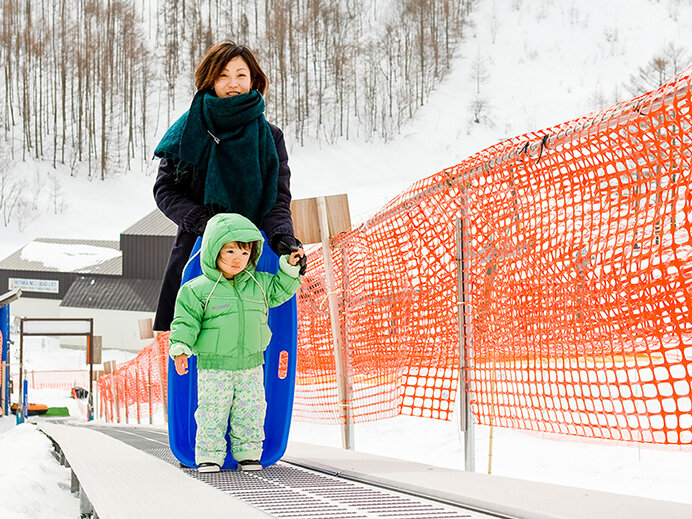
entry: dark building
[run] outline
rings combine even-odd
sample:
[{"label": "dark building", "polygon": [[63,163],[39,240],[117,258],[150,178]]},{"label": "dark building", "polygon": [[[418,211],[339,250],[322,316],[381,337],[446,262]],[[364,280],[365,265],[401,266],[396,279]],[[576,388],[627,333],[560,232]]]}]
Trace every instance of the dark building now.
[{"label": "dark building", "polygon": [[122,276],[126,278],[157,279],[161,280],[178,227],[166,217],[157,209],[125,230],[120,235],[120,248],[122,252]]},{"label": "dark building", "polygon": [[[0,262],[0,290],[4,291],[20,287],[25,297],[44,299],[63,299],[76,279],[84,274],[111,277],[121,277],[122,271],[120,250],[118,241],[39,238],[25,246]],[[81,252],[85,259],[78,263],[68,261],[62,262],[58,257],[63,251]],[[70,262],[75,268],[66,268]],[[88,265],[90,257],[95,261]]]},{"label": "dark building", "polygon": [[71,307],[134,311],[155,312],[160,284],[177,229],[178,228],[157,209],[120,233],[120,274],[116,276],[102,276],[94,272],[89,275],[83,275],[76,279],[63,299],[61,306]]}]

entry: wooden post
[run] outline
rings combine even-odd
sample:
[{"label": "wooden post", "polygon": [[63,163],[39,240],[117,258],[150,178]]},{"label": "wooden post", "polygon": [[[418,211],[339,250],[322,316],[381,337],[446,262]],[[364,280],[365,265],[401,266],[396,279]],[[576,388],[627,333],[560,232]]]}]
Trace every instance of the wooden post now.
[{"label": "wooden post", "polygon": [[[111,375],[110,380],[111,386],[112,398],[110,401],[110,415],[111,421],[120,422],[119,407],[117,387],[116,376],[116,361],[108,361],[103,363],[105,373],[109,374]],[[115,413],[112,411],[115,407]]]},{"label": "wooden post", "polygon": [[109,415],[110,407],[108,401],[107,394],[99,391],[100,405],[100,411],[104,418],[106,423],[110,422]]},{"label": "wooden post", "polygon": [[109,400],[110,413],[109,416],[110,421],[115,423],[116,421],[115,408],[115,394],[113,390],[113,380],[114,376],[112,374],[110,378],[111,388],[111,397]]},{"label": "wooden post", "polygon": [[129,401],[128,392],[128,388],[127,381],[128,377],[125,373],[123,377],[124,389],[124,393],[123,397],[125,416],[125,423],[129,425],[129,410],[128,399]]},{"label": "wooden post", "polygon": [[163,362],[167,362],[167,356],[162,359],[159,346],[160,336],[157,336],[154,341],[155,353],[155,359],[160,382],[160,394],[163,407],[164,420],[167,424],[167,397],[164,383],[165,373],[163,367]]},{"label": "wooden post", "polygon": [[108,422],[108,418],[107,414],[108,410],[108,407],[104,405],[104,400],[105,396],[99,391],[99,412],[98,417],[103,416],[107,424]]},{"label": "wooden post", "polygon": [[114,399],[116,411],[115,415],[117,423],[121,423],[120,406],[119,397],[119,393],[117,385],[117,379],[115,369],[112,374],[111,380],[113,393],[114,395]]},{"label": "wooden post", "polygon": [[151,377],[151,369],[148,369],[147,372],[148,379],[147,383],[148,389],[148,401],[149,409],[148,407],[149,417],[149,425],[153,424],[152,398]]},{"label": "wooden post", "polygon": [[346,392],[346,386],[341,334],[338,309],[338,303],[336,298],[329,232],[326,202],[324,197],[317,197],[317,202],[325,270],[330,316],[335,361],[337,389],[340,421],[342,425],[342,446],[346,449],[353,449],[353,426],[350,422],[350,412],[348,408],[348,400]]},{"label": "wooden post", "polygon": [[[339,416],[342,423],[342,444],[345,449],[354,449],[354,438],[350,402],[352,376],[348,354],[348,344],[343,341],[339,319],[339,306],[335,291],[334,275],[331,255],[330,238],[350,229],[351,225],[347,194],[341,194],[322,197],[293,200],[291,206],[295,235],[303,244],[322,243],[333,342],[336,370]],[[344,251],[344,259],[348,255]]]},{"label": "wooden post", "polygon": [[135,389],[136,410],[137,416],[137,425],[141,424],[140,417],[141,411],[140,407],[139,394],[139,384],[140,380],[139,375],[139,364],[137,363],[135,367],[136,370],[135,375],[136,388]]}]

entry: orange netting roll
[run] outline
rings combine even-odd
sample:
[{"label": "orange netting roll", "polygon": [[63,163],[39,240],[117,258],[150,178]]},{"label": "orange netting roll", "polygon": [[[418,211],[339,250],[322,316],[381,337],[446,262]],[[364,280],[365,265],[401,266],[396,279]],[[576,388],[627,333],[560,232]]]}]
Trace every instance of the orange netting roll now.
[{"label": "orange netting roll", "polygon": [[[479,423],[593,437],[656,443],[692,444],[692,320],[689,312],[692,294],[691,92],[691,68],[658,90],[593,115],[501,142],[450,168],[417,182],[364,224],[334,238],[331,243],[347,389],[346,409],[357,423],[402,414],[449,419],[454,411],[459,367],[456,219],[464,215],[468,231],[463,251],[468,261],[466,304],[470,305],[472,323],[466,356],[473,411]],[[298,372],[294,416],[299,420],[331,422],[344,421],[343,403],[338,400],[322,249],[309,249],[309,271],[299,295],[299,335]]]}]

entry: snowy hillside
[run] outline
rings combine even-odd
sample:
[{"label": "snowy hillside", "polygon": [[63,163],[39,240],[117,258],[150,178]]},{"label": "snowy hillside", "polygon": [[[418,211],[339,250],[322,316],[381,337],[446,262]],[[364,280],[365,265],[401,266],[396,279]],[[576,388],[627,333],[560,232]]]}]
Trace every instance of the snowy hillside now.
[{"label": "snowy hillside", "polygon": [[[364,221],[390,199],[414,181],[450,166],[502,139],[547,127],[634,96],[625,88],[635,74],[672,44],[683,51],[685,64],[691,63],[687,36],[692,33],[692,0],[619,0],[570,3],[547,0],[532,2],[525,0],[484,0],[476,3],[471,24],[453,62],[452,70],[397,138],[388,143],[368,143],[358,140],[340,141],[333,145],[314,142],[301,147],[287,137],[293,180],[293,193],[295,198],[348,192],[354,223]],[[0,228],[0,257],[4,257],[36,237],[67,237],[117,239],[119,232],[155,208],[151,193],[156,166],[152,161],[145,170],[110,177],[103,181],[70,176],[66,166],[55,170],[48,164],[29,161],[13,164],[12,175],[20,175],[28,185],[41,183],[43,189],[36,213],[25,216],[21,231],[16,220]],[[472,105],[480,97],[486,104],[475,124]],[[177,106],[179,113],[188,107]]]}]

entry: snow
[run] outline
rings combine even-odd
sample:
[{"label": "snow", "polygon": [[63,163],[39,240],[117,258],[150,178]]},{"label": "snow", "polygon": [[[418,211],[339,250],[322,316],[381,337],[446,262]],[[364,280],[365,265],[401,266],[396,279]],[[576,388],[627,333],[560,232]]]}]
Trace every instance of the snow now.
[{"label": "snow", "polygon": [[8,519],[30,518],[35,519],[41,518],[50,519],[73,518],[79,516],[79,500],[70,493],[70,470],[58,464],[51,454],[52,444],[46,436],[36,430],[33,424],[24,424],[14,427],[15,417],[0,417],[0,511],[3,518]]},{"label": "snow", "polygon": [[62,272],[79,272],[89,267],[93,267],[108,260],[121,256],[121,251],[111,248],[80,244],[67,244],[40,242],[31,242],[21,249],[21,258],[27,261],[40,262],[46,267],[57,269]]},{"label": "snow", "polygon": [[69,167],[59,165],[55,171],[48,165],[33,161],[22,163],[22,175],[31,178],[41,171],[48,171],[59,177],[64,193],[64,210],[56,214],[52,207],[46,207],[44,212],[36,214],[32,220],[21,231],[15,223],[7,227],[0,227],[0,258],[5,258],[34,240],[43,238],[105,240],[119,241],[121,232],[155,209],[155,205],[152,194],[153,180],[151,172],[139,171],[124,175],[110,177],[103,181],[86,179],[82,176],[71,176]]},{"label": "snow", "polygon": [[[475,3],[473,20],[450,73],[415,117],[391,143],[344,141],[329,146],[315,141],[299,148],[288,135],[293,198],[348,193],[353,223],[361,223],[409,185],[506,138],[558,124],[631,97],[624,87],[629,78],[671,42],[687,43],[692,32],[692,2],[688,0],[585,0],[578,2],[511,0],[487,0]],[[689,450],[597,441],[505,429],[493,429],[492,474],[692,503],[692,454]],[[0,231],[0,259],[41,237],[118,240],[120,232],[156,208],[151,193],[157,164],[149,162],[140,170],[99,180],[87,180],[82,171],[74,175],[68,166],[51,167],[37,161],[21,163],[21,174],[28,180],[50,171],[60,182],[64,195],[61,212],[49,207],[19,228],[15,222]],[[79,501],[69,493],[69,470],[60,467],[50,454],[51,443],[31,425],[14,426],[15,417],[0,417],[0,514],[3,518],[76,517]],[[354,426],[357,450],[449,467],[464,468],[463,445],[455,423],[404,417]],[[32,338],[25,352],[27,369],[83,369],[84,352],[62,349],[51,339]],[[26,254],[45,263],[77,270],[106,258],[99,251],[70,249],[67,255],[57,247],[53,258],[43,250],[27,249]],[[476,96],[476,86],[467,73],[478,55],[488,67],[489,77],[479,93],[489,104],[488,123],[471,123],[469,106]],[[340,447],[339,427],[293,423],[290,439]],[[31,400],[55,406],[67,406],[74,415],[83,418],[83,409],[62,391],[33,391]],[[476,471],[488,472],[490,428],[476,428]],[[133,354],[104,351],[103,360],[127,361]]]}]

